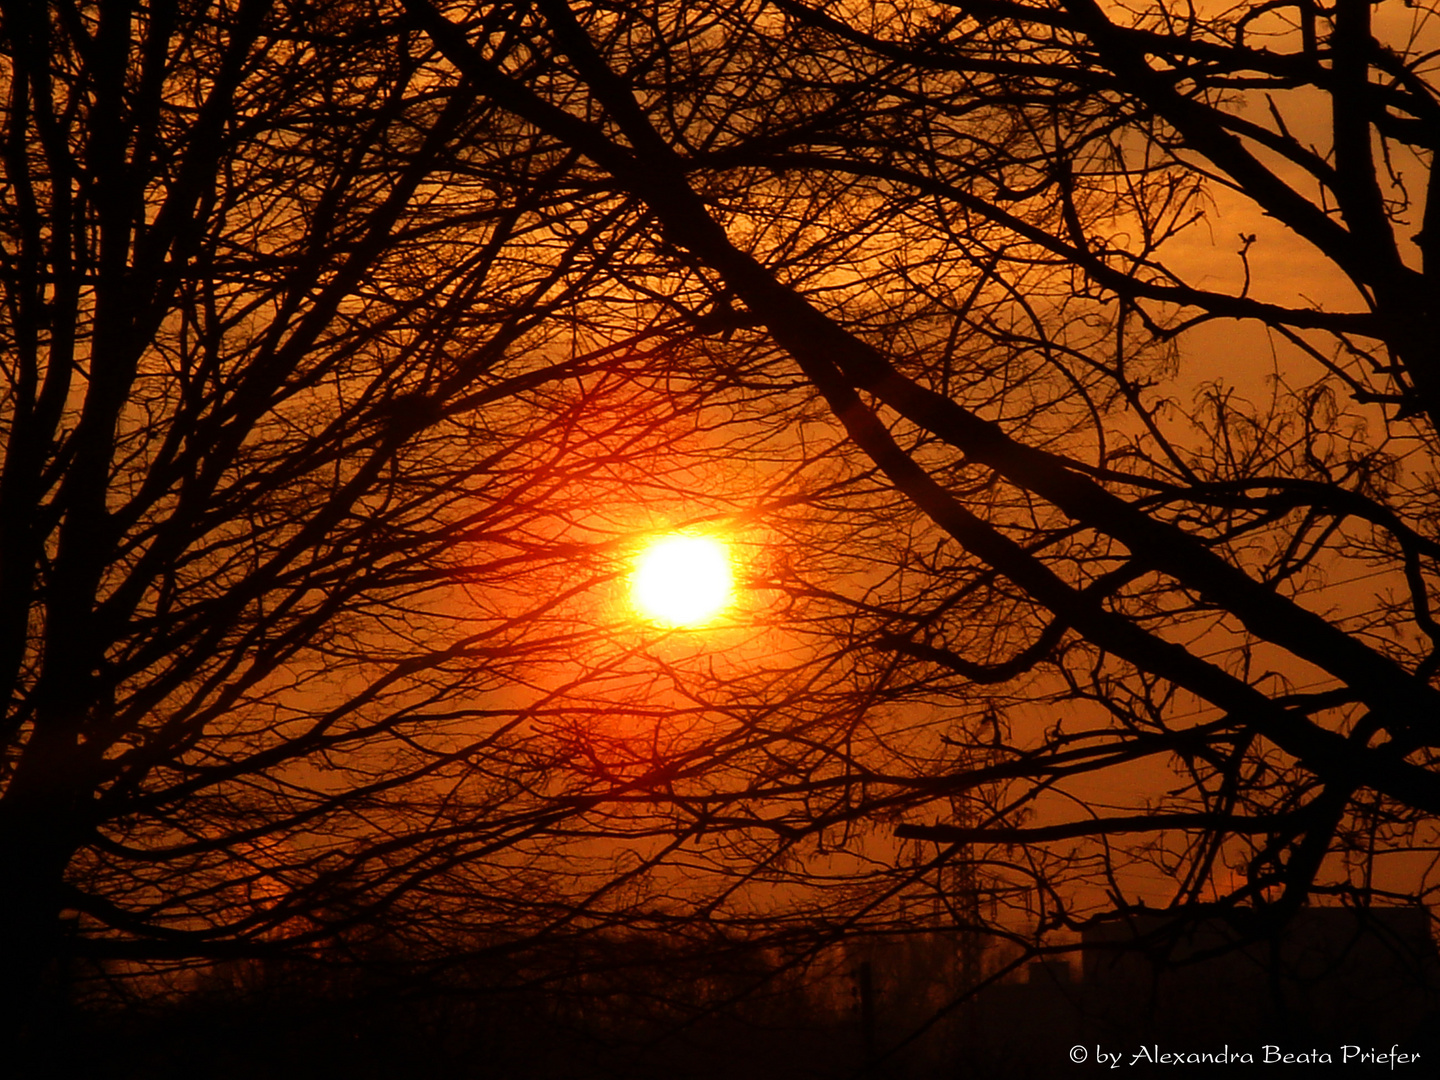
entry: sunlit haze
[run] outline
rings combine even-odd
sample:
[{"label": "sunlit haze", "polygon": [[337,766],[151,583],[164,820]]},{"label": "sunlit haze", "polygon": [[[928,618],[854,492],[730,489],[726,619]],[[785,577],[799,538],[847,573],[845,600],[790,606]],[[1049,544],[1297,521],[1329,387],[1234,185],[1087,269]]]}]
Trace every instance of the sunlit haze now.
[{"label": "sunlit haze", "polygon": [[715,617],[730,603],[733,583],[729,552],[725,544],[713,538],[681,534],[657,538],[637,556],[630,580],[632,604],[643,617],[663,625],[681,627],[702,625]]}]

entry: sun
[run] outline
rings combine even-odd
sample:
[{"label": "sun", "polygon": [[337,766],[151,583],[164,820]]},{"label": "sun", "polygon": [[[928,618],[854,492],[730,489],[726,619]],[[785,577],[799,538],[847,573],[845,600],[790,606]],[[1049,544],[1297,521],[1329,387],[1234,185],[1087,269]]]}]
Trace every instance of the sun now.
[{"label": "sun", "polygon": [[731,602],[733,581],[729,551],[724,543],[714,538],[687,534],[673,534],[656,539],[637,556],[630,578],[631,601],[641,615],[653,622],[672,627],[691,627],[703,625],[719,614]]}]

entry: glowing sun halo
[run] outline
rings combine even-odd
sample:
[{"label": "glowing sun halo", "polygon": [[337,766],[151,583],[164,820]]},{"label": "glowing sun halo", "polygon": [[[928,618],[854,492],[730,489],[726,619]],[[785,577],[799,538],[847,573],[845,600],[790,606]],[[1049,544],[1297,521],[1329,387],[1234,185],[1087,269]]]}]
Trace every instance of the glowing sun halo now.
[{"label": "glowing sun halo", "polygon": [[630,578],[631,600],[638,611],[649,620],[666,626],[681,627],[703,625],[730,603],[733,581],[727,546],[713,538],[678,534],[658,538],[637,556]]}]

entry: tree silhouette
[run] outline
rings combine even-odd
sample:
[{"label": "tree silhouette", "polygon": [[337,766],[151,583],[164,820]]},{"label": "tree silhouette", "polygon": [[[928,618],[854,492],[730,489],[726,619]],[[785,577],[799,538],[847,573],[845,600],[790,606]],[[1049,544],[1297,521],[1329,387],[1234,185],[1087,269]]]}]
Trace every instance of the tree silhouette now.
[{"label": "tree silhouette", "polygon": [[[456,79],[419,25],[385,6],[240,3],[228,7],[15,5],[4,12],[4,471],[0,481],[0,639],[7,700],[0,791],[0,935],[7,971],[0,1010],[23,1052],[51,1053],[43,1004],[69,978],[129,981],[143,995],[226,981],[262,989],[284,959],[325,971],[352,966],[474,988],[564,981],[582,954],[610,966],[642,932],[664,938],[659,957],[775,942],[802,953],[836,920],[863,923],[890,868],[860,866],[810,892],[798,853],[818,827],[857,819],[849,756],[879,751],[865,688],[884,681],[829,638],[824,596],[788,594],[771,579],[825,586],[886,545],[887,492],[838,449],[797,379],[775,374],[769,350],[697,337],[685,295],[709,303],[703,276],[679,277],[640,199],[587,167],[573,149],[517,119],[477,80]],[[706,646],[631,618],[620,579],[636,540],[658,529],[719,524],[734,534],[747,583],[746,618],[711,631]],[[497,7],[481,18],[493,54],[539,86],[557,76],[554,58],[531,48],[526,14]],[[871,516],[871,539],[787,553],[787,539],[859,511]],[[750,983],[771,975],[751,957],[741,964]]]},{"label": "tree silhouette", "polygon": [[[956,710],[945,754],[909,774],[856,757],[850,779],[879,807],[909,805],[900,836],[934,841],[1003,867],[1020,844],[1045,906],[1040,924],[1073,925],[1078,885],[1088,882],[1121,908],[1137,902],[1136,864],[1155,863],[1174,883],[1174,904],[1273,927],[1315,894],[1361,903],[1427,897],[1437,786],[1428,718],[1435,712],[1433,406],[1428,404],[1431,292],[1415,173],[1429,177],[1434,90],[1425,49],[1429,10],[1374,22],[1370,4],[1244,6],[1213,16],[1165,4],[1108,13],[1089,3],[858,7],[798,4],[648,7],[643,16],[543,0],[533,30],[562,61],[545,87],[514,77],[459,19],[415,0],[408,6],[459,74],[645,201],[674,260],[708,276],[714,299],[696,323],[778,344],[859,450],[924,519],[925,529],[903,521],[887,589],[851,588],[850,645],[899,660],[887,691]],[[1239,249],[1228,272],[1196,242],[1205,223]],[[1279,245],[1312,272],[1294,287],[1264,255]],[[954,821],[943,801],[985,785],[998,792]],[[1244,356],[1239,370],[1213,351],[1222,324]],[[709,34],[724,50],[693,47]]]},{"label": "tree silhouette", "polygon": [[[144,970],[229,957],[395,954],[439,979],[471,962],[555,949],[607,958],[642,931],[695,947],[740,936],[812,951],[828,929],[986,928],[1038,948],[1094,911],[1132,908],[1167,878],[1165,905],[1267,932],[1316,895],[1364,904],[1427,898],[1437,787],[1427,724],[1435,703],[1433,440],[1426,229],[1411,177],[1430,175],[1433,92],[1424,35],[1363,4],[1102,10],[1090,4],[831,5],[776,2],[270,5],[242,1],[217,10],[12,4],[5,12],[5,465],[0,481],[0,653],[7,690],[0,857],[14,882],[0,902],[12,1020],[48,965],[67,950]],[[743,604],[702,646],[619,615],[622,562],[638,534],[678,523],[729,530],[743,555]]]},{"label": "tree silhouette", "polygon": [[[471,84],[435,81],[432,45],[382,8],[243,3],[220,7],[14,4],[4,12],[4,472],[0,484],[0,668],[6,703],[0,798],[0,938],[7,968],[0,1014],[22,1026],[57,955],[106,960],[118,971],[387,943],[422,960],[441,940],[489,949],[565,933],[644,899],[610,890],[642,874],[599,840],[632,827],[592,816],[636,785],[635,775],[595,776],[554,704],[618,674],[599,648],[619,617],[606,607],[633,536],[675,517],[723,511],[721,490],[677,495],[706,476],[704,381],[673,369],[687,333],[615,282],[612,261],[646,272],[626,243],[636,228],[632,199],[569,179],[574,155],[520,128]],[[497,14],[498,51],[522,54],[525,41]],[[650,516],[606,517],[603,506],[637,501],[643,488]]]}]

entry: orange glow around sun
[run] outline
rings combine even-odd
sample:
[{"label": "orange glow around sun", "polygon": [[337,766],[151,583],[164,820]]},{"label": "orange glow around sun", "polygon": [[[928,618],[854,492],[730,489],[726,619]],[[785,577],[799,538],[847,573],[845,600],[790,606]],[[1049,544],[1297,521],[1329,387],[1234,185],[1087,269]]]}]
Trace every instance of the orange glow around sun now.
[{"label": "orange glow around sun", "polygon": [[673,534],[655,539],[636,558],[630,578],[631,600],[638,612],[652,622],[671,627],[693,627],[708,623],[731,602],[733,581],[729,551],[724,543],[713,538],[686,534]]}]

